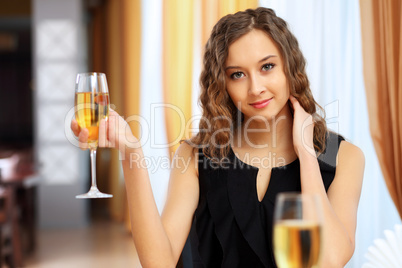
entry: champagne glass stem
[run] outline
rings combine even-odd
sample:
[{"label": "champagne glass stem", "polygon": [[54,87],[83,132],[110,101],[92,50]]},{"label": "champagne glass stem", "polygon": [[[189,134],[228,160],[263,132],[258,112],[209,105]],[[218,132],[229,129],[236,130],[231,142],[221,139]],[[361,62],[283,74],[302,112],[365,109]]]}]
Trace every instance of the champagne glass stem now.
[{"label": "champagne glass stem", "polygon": [[88,193],[76,196],[76,198],[110,198],[114,195],[101,193],[97,187],[96,178],[96,147],[94,148],[90,148],[90,152],[91,170],[91,185],[90,189]]},{"label": "champagne glass stem", "polygon": [[97,189],[96,178],[96,148],[90,148],[90,152],[91,170],[91,187],[93,190]]}]

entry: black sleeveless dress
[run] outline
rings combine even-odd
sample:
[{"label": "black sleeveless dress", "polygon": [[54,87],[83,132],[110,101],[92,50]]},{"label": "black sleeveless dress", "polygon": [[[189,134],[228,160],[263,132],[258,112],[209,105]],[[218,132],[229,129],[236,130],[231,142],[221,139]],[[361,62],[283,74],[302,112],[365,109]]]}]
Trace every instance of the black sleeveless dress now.
[{"label": "black sleeveless dress", "polygon": [[[298,159],[282,167],[272,168],[271,177],[267,191],[261,202],[257,198],[256,181],[258,168],[246,164],[238,159],[231,149],[228,157],[228,161],[220,166],[210,161],[200,150],[198,162],[200,194],[198,207],[195,212],[193,224],[190,234],[191,251],[193,260],[193,268],[223,267],[227,268],[244,267],[276,267],[272,246],[272,235],[273,213],[276,195],[281,192],[301,192],[300,173],[300,164]],[[330,186],[335,176],[336,157],[342,137],[330,132],[327,138],[326,149],[318,158],[319,165],[326,192]]]}]

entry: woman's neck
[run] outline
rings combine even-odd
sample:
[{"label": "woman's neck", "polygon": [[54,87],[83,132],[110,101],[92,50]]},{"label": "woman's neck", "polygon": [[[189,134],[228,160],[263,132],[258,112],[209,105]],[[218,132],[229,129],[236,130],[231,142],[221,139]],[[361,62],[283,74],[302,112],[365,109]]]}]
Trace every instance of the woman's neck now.
[{"label": "woman's neck", "polygon": [[293,149],[292,129],[293,125],[293,117],[287,104],[278,115],[270,120],[253,120],[253,121],[245,119],[239,129],[234,132],[234,147],[253,148],[268,148],[273,151],[280,151]]}]

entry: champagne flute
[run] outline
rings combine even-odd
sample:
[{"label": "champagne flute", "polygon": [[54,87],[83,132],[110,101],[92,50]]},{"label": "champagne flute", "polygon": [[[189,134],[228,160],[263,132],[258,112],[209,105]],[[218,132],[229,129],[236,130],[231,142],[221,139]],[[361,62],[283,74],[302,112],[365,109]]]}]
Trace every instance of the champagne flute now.
[{"label": "champagne flute", "polygon": [[321,247],[322,211],[318,200],[318,196],[309,194],[291,193],[281,193],[277,196],[274,213],[274,236],[273,240],[275,260],[279,268],[307,268],[318,267]]},{"label": "champagne flute", "polygon": [[85,194],[78,195],[75,197],[81,199],[84,198],[109,198],[113,195],[103,193],[98,190],[96,182],[96,151],[98,146],[99,124],[101,119],[108,119],[109,109],[109,96],[107,83],[105,74],[101,73],[92,72],[90,73],[79,73],[76,78],[75,95],[75,117],[79,126],[81,129],[85,128],[89,130],[88,141],[88,146],[90,150],[91,168],[91,186],[89,191]]}]

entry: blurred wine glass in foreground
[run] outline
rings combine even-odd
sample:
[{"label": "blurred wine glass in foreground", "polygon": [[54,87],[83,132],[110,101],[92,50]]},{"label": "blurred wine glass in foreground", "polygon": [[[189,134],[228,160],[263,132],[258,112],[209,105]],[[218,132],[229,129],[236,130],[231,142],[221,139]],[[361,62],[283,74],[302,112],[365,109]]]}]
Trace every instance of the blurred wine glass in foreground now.
[{"label": "blurred wine glass in foreground", "polygon": [[105,74],[92,72],[90,73],[81,73],[77,75],[75,90],[75,117],[79,126],[81,129],[85,128],[89,130],[88,141],[88,146],[90,150],[91,166],[91,189],[85,194],[77,195],[76,198],[109,198],[113,195],[103,193],[98,190],[96,183],[96,152],[98,144],[99,125],[100,119],[108,119],[109,111],[109,96],[107,83]]},{"label": "blurred wine glass in foreground", "polygon": [[318,267],[321,248],[321,244],[322,214],[320,204],[318,201],[318,196],[314,195],[295,193],[280,193],[277,197],[274,214],[274,236],[273,240],[275,260],[279,268],[305,268]]}]

